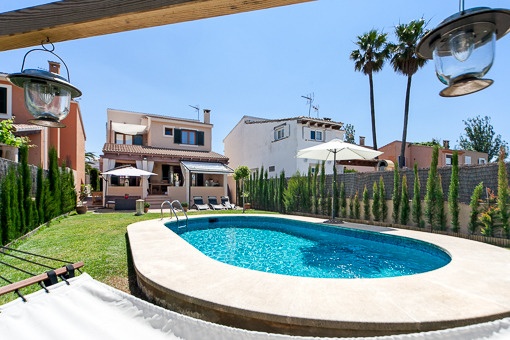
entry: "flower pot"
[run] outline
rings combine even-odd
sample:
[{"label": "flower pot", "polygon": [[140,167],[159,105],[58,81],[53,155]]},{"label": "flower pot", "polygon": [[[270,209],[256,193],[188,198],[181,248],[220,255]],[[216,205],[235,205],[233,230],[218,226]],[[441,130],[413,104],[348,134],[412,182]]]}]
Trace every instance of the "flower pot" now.
[{"label": "flower pot", "polygon": [[84,214],[88,211],[87,206],[83,205],[84,206],[77,206],[76,209],[77,214]]},{"label": "flower pot", "polygon": [[149,207],[144,207],[144,213],[148,213]]},{"label": "flower pot", "polygon": [[245,211],[246,210],[251,209],[251,203],[245,203],[244,206]]}]

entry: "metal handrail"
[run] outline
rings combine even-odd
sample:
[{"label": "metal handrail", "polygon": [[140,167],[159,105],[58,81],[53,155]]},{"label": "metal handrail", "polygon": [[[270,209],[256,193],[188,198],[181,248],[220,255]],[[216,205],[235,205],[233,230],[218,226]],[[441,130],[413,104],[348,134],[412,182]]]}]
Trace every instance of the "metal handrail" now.
[{"label": "metal handrail", "polygon": [[182,205],[179,200],[175,200],[171,202],[171,206],[173,211],[176,216],[177,220],[178,220],[178,218],[176,214],[174,209],[173,208],[174,203],[177,203],[179,208],[183,212],[186,219],[186,228],[188,225],[188,217],[186,212],[182,206]]},{"label": "metal handrail", "polygon": [[[170,211],[173,212],[173,213],[178,223],[179,221],[179,218],[174,208],[174,203],[177,203],[179,208],[183,211],[184,214],[186,219],[186,228],[188,225],[188,217],[181,204],[179,200],[175,200],[171,202],[167,200],[161,204],[161,219],[163,219],[163,208],[166,203],[168,203],[170,206]],[[171,212],[170,214],[170,218],[172,218]],[[179,224],[178,225],[180,228]]]},{"label": "metal handrail", "polygon": [[178,217],[173,207],[171,202],[167,200],[165,201],[161,204],[161,219],[163,219],[163,207],[167,202],[170,206],[170,218],[172,218],[172,217],[171,213],[173,212],[176,217],[176,218],[178,221]]}]

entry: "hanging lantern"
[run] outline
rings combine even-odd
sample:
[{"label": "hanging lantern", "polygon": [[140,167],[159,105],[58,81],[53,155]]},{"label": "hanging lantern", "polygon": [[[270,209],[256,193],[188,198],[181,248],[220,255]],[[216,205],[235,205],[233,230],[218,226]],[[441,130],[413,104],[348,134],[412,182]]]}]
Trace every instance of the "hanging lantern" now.
[{"label": "hanging lantern", "polygon": [[436,75],[447,87],[440,92],[441,96],[448,97],[461,96],[479,91],[491,85],[493,80],[483,78],[490,69],[494,61],[495,47],[495,42],[506,34],[510,28],[510,10],[481,7],[463,10],[463,0],[461,0],[461,11],[444,20],[439,26],[425,35],[417,46],[417,52],[422,58],[433,59],[435,63]]},{"label": "hanging lantern", "polygon": [[[61,121],[69,114],[71,101],[74,98],[81,96],[81,91],[71,84],[69,78],[69,72],[66,64],[59,56],[53,53],[54,47],[48,40],[47,43],[51,44],[51,49],[46,48],[45,44],[41,42],[42,49],[34,49],[27,52],[24,57],[21,72],[7,75],[7,79],[13,84],[24,89],[24,93],[25,105],[27,109],[36,119],[28,121],[34,124],[43,126],[60,128],[65,126]],[[59,59],[65,66],[68,78],[66,79],[58,74],[47,71],[35,69],[23,69],[27,55],[34,51],[42,51],[51,53]]]}]

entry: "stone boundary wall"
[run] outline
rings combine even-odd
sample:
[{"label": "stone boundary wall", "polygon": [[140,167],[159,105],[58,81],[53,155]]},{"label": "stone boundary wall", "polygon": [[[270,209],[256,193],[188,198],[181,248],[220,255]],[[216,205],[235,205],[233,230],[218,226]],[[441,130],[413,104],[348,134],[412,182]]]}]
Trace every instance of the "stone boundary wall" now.
[{"label": "stone boundary wall", "polygon": [[[11,166],[17,167],[22,163],[18,163],[4,158],[0,158],[0,181],[1,181],[8,171]],[[31,171],[32,181],[32,195],[35,196],[37,188],[37,174],[38,168],[35,166],[29,164],[29,167]]]},{"label": "stone boundary wall", "polygon": [[[471,196],[475,187],[482,181],[485,187],[492,189],[497,196],[498,176],[498,163],[488,163],[490,164],[479,165],[459,166],[459,202],[469,204]],[[347,197],[353,197],[358,190],[360,198],[366,185],[370,196],[372,198],[372,190],[374,181],[378,181],[382,175],[385,186],[385,200],[391,200],[394,182],[393,178],[394,174],[393,171],[383,171],[381,172],[353,173],[339,174],[337,177],[337,184],[344,182]],[[438,169],[442,182],[442,186],[445,200],[447,201],[451,175],[451,167],[443,167]],[[413,169],[405,169],[399,171],[401,177],[406,174],[408,186],[408,197],[413,198],[414,174]],[[423,200],[426,193],[426,187],[429,168],[418,169],[418,174],[420,182],[421,198]],[[328,175],[326,180],[328,191],[332,186],[332,175]],[[507,163],[507,178],[509,165]]]}]

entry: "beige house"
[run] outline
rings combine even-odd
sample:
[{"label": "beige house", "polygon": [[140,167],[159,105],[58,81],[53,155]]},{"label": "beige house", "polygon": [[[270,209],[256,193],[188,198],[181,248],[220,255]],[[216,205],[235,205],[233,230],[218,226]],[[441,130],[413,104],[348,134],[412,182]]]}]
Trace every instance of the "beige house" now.
[{"label": "beige house", "polygon": [[157,205],[166,200],[177,200],[193,204],[192,196],[202,196],[207,203],[207,196],[216,196],[219,202],[220,196],[228,195],[227,174],[234,172],[227,166],[228,158],[211,150],[212,130],[213,126],[210,122],[210,110],[203,110],[204,121],[126,111],[107,109],[106,140],[101,158],[101,171],[105,172],[112,169],[128,165],[154,173],[156,175],[137,177],[104,176],[103,183],[104,203],[122,197],[141,198]]}]

